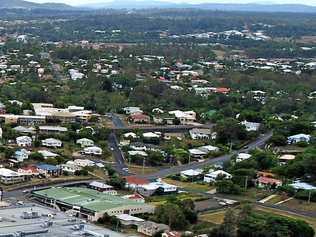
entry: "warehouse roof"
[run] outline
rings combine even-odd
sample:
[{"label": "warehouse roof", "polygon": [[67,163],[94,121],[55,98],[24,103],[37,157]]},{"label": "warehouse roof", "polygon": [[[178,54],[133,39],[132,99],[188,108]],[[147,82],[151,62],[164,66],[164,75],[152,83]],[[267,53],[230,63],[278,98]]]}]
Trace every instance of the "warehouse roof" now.
[{"label": "warehouse roof", "polygon": [[110,195],[86,188],[74,187],[54,187],[51,188],[34,192],[35,195],[43,196],[63,202],[72,205],[78,206],[94,211],[99,212],[114,208],[121,207],[125,205],[144,205],[133,200],[129,200],[116,196]]}]

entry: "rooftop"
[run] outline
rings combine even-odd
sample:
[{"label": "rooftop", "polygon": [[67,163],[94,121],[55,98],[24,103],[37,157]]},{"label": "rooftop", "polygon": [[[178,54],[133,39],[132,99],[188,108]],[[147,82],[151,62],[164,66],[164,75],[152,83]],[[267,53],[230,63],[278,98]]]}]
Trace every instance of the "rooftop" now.
[{"label": "rooftop", "polygon": [[124,205],[142,205],[142,204],[116,196],[110,195],[86,188],[72,187],[57,187],[51,188],[34,192],[35,194],[51,198],[66,203],[73,205],[79,206],[93,211],[100,212],[110,209],[123,206]]},{"label": "rooftop", "polygon": [[[83,223],[80,219],[68,216],[64,213],[48,208],[37,205],[27,205],[20,207],[9,207],[0,209],[0,216],[2,217],[2,221],[0,223],[0,234],[11,236],[18,236],[17,233],[21,232],[24,234],[28,234],[33,233],[29,236],[40,237],[73,237],[88,236],[89,232],[98,234],[98,236],[125,237],[125,235],[103,228],[90,224],[84,223],[83,230],[79,231],[76,227]],[[22,219],[23,212],[38,212],[38,217],[33,219]],[[52,225],[48,227],[45,226],[45,222],[52,222]],[[44,233],[37,233],[41,231]],[[52,218],[48,216],[54,216]]]}]

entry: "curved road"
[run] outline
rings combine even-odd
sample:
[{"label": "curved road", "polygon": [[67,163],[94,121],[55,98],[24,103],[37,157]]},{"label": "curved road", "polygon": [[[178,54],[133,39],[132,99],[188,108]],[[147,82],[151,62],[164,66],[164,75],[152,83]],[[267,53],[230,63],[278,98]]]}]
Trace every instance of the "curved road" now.
[{"label": "curved road", "polygon": [[150,179],[164,178],[170,175],[174,175],[179,173],[182,171],[190,169],[195,169],[202,168],[208,165],[219,164],[220,164],[231,159],[232,156],[237,154],[241,152],[247,152],[256,148],[264,146],[269,139],[271,138],[273,132],[269,132],[263,135],[262,135],[256,140],[248,145],[247,148],[235,151],[229,154],[214,158],[211,158],[206,160],[202,162],[194,162],[189,164],[178,166],[170,167],[172,168],[163,169],[155,173],[147,175],[139,175],[139,177]]}]

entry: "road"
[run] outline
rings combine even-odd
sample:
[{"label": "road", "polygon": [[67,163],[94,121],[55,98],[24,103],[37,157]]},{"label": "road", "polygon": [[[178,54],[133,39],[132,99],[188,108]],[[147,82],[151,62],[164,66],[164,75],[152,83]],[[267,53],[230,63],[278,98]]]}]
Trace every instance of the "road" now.
[{"label": "road", "polygon": [[189,164],[178,166],[170,167],[172,168],[163,169],[155,173],[146,175],[139,175],[139,177],[150,179],[164,178],[170,175],[174,175],[179,173],[182,171],[190,169],[195,169],[202,168],[209,165],[217,164],[221,164],[231,159],[232,156],[237,154],[241,152],[247,152],[256,148],[264,146],[269,139],[271,138],[273,132],[269,132],[261,136],[256,140],[248,145],[246,149],[236,150],[238,151],[233,151],[232,153],[215,158],[208,159],[202,162],[194,162]]},{"label": "road", "polygon": [[113,123],[115,128],[113,129],[124,129],[126,128],[125,124],[118,115],[117,115],[113,113],[108,113],[105,115],[111,119]]},{"label": "road", "polygon": [[[248,145],[247,148],[235,151],[229,154],[214,158],[208,159],[202,162],[193,162],[189,164],[163,169],[155,173],[146,175],[138,175],[139,177],[143,177],[149,179],[154,179],[161,178],[180,173],[182,171],[190,169],[195,169],[202,168],[209,165],[216,164],[221,164],[231,159],[232,156],[237,154],[241,152],[248,152],[258,147],[261,147],[265,145],[267,141],[271,138],[272,134],[271,131],[265,134],[264,134],[259,137],[253,142]],[[108,143],[111,151],[115,159],[116,163],[115,169],[119,174],[124,175],[130,175],[126,170],[124,155],[119,146],[117,137],[114,130],[117,129],[125,130],[126,129],[134,129],[132,128],[127,128],[123,122],[121,121],[120,117],[112,113],[106,115],[111,118],[115,127],[108,139]],[[182,127],[174,126],[170,127],[166,126],[164,127],[158,126],[160,127],[156,127],[146,128],[152,131],[161,131],[161,129],[176,129],[187,130],[192,129],[192,126],[180,126]],[[208,126],[214,126],[212,125],[205,125]]]},{"label": "road", "polygon": [[108,139],[108,145],[111,151],[116,163],[116,166],[114,167],[119,174],[124,175],[129,175],[129,174],[126,170],[127,166],[125,165],[125,161],[123,153],[120,148],[118,142],[116,135],[113,131],[109,136]]}]

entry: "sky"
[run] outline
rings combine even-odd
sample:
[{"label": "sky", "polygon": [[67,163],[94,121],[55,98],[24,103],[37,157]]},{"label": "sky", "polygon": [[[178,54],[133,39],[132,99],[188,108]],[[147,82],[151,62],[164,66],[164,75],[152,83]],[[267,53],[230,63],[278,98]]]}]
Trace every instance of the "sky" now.
[{"label": "sky", "polygon": [[[172,2],[199,3],[206,3],[204,2],[213,3],[263,3],[272,4],[270,3],[277,4],[298,4],[296,3],[316,6],[316,0],[299,0],[301,1],[295,0],[236,0],[185,0],[161,0],[160,1]],[[76,6],[77,5],[89,4],[98,3],[103,3],[108,2],[113,0],[27,0],[30,1],[39,3],[50,2],[55,2],[64,3]],[[152,0],[147,0],[150,1]]]}]

